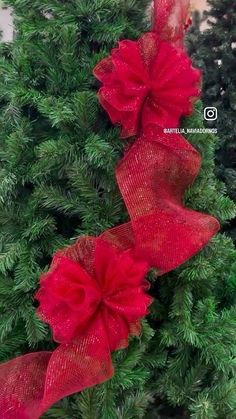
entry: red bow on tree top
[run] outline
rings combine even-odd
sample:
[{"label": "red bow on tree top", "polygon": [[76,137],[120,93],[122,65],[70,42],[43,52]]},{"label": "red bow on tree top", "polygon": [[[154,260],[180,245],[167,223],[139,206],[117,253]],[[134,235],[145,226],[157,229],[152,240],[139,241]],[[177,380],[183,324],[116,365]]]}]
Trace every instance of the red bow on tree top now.
[{"label": "red bow on tree top", "polygon": [[116,175],[119,186],[130,216],[130,222],[107,231],[97,238],[82,238],[74,245],[55,255],[50,271],[42,276],[40,289],[36,296],[40,303],[38,314],[52,327],[54,339],[60,344],[54,352],[40,352],[19,357],[0,366],[0,418],[5,419],[36,419],[55,402],[66,396],[103,382],[112,377],[113,369],[110,352],[128,346],[128,335],[137,335],[140,331],[140,319],[146,315],[151,299],[146,292],[148,287],[144,277],[149,267],[158,267],[160,274],[175,268],[199,251],[218,230],[219,224],[214,218],[185,208],[183,204],[183,196],[186,189],[194,180],[200,168],[201,158],[197,151],[181,136],[164,134],[163,128],[177,127],[181,116],[191,114],[193,101],[199,94],[200,72],[192,67],[190,60],[182,48],[184,31],[187,23],[189,8],[189,0],[154,0],[154,22],[153,31],[142,36],[139,41],[122,41],[110,56],[96,66],[94,73],[103,84],[99,92],[100,101],[114,123],[122,124],[122,136],[139,136],[117,167]]}]

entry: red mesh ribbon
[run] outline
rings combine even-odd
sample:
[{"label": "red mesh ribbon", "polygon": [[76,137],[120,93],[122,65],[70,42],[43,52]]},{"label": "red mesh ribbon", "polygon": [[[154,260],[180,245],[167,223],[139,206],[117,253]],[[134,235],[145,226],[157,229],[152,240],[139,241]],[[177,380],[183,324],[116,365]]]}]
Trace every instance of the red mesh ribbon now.
[{"label": "red mesh ribbon", "polygon": [[173,44],[173,45],[182,47],[184,39],[184,31],[188,28],[189,24],[190,4],[189,0],[154,0],[153,4],[154,12],[154,31],[160,35],[161,39],[167,40]]},{"label": "red mesh ribbon", "polygon": [[201,161],[200,155],[181,135],[163,134],[163,128],[178,126],[180,117],[191,113],[193,100],[199,93],[199,72],[192,68],[190,60],[182,49],[184,31],[188,22],[189,0],[156,0],[154,4],[154,31],[143,36],[138,42],[122,41],[109,57],[101,62],[95,69],[95,75],[104,83],[99,94],[101,103],[109,114],[113,122],[122,124],[122,136],[138,135],[138,137],[118,166],[116,172],[118,184],[130,216],[130,222],[107,231],[98,238],[81,239],[74,245],[56,255],[50,271],[42,278],[40,291],[37,296],[40,302],[40,316],[52,326],[55,340],[61,343],[54,352],[39,352],[19,357],[0,366],[0,418],[5,419],[36,419],[53,404],[61,398],[108,380],[113,374],[111,351],[128,346],[128,335],[137,335],[140,331],[140,318],[146,314],[150,299],[145,293],[146,283],[142,280],[147,267],[139,260],[145,260],[149,266],[156,266],[161,274],[175,268],[198,252],[219,229],[219,221],[208,215],[199,213],[185,207],[183,201],[184,194],[199,172]]},{"label": "red mesh ribbon", "polygon": [[136,255],[148,260],[150,266],[158,268],[161,274],[176,268],[202,249],[219,229],[219,223],[214,217],[194,211],[185,207],[183,203],[184,192],[193,182],[199,171],[201,163],[201,158],[199,154],[180,134],[164,134],[161,128],[154,126],[149,126],[146,131],[134,144],[117,167],[116,174],[119,186],[131,218],[131,222],[103,233],[102,237],[126,248],[134,246]]}]

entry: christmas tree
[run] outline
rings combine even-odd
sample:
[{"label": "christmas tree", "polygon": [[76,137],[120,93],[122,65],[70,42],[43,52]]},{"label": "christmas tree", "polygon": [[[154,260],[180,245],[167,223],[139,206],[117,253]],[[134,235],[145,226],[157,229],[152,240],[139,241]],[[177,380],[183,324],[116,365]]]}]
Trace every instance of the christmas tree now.
[{"label": "christmas tree", "polygon": [[[34,351],[55,350],[55,345],[48,327],[36,315],[35,292],[38,288],[40,274],[47,271],[53,254],[63,247],[73,244],[76,238],[85,235],[97,236],[106,230],[127,221],[128,217],[115,177],[115,167],[122,157],[128,141],[120,142],[120,130],[112,125],[107,115],[99,104],[97,94],[99,83],[93,75],[94,66],[107,56],[120,39],[136,39],[147,30],[147,17],[143,0],[72,0],[65,2],[55,0],[33,1],[8,0],[7,4],[13,7],[17,36],[11,46],[3,46],[1,50],[1,75],[0,84],[1,106],[0,120],[1,134],[1,172],[0,195],[1,214],[0,303],[1,307],[0,352],[1,362]],[[150,273],[151,293],[155,298],[148,319],[143,321],[141,337],[131,338],[129,348],[113,353],[115,373],[111,380],[60,401],[45,414],[44,418],[98,418],[107,419],[118,418],[131,419],[181,413],[180,417],[191,415],[194,419],[207,418],[234,417],[236,408],[234,367],[235,363],[235,341],[236,251],[230,239],[219,233],[202,251],[176,270],[157,279],[156,269]],[[203,163],[198,178],[185,195],[185,206],[215,216],[223,224],[235,216],[235,206],[225,194],[225,185],[216,179],[214,172],[214,158],[217,138],[210,134],[187,134],[187,140],[202,153]],[[183,120],[182,127],[203,129],[203,110],[199,102],[192,116]]]},{"label": "christmas tree", "polygon": [[[193,57],[195,61],[203,70],[203,101],[206,106],[213,106],[217,108],[218,112],[218,116],[217,120],[213,122],[218,129],[220,140],[220,149],[217,154],[218,170],[219,177],[225,181],[229,195],[235,200],[236,198],[236,159],[235,136],[235,120],[236,98],[235,93],[236,79],[234,70],[236,63],[236,5],[233,1],[208,0],[209,9],[205,14],[207,19],[208,29],[201,34],[198,32],[196,41],[197,49],[194,53]],[[236,239],[235,226],[235,220],[228,229],[234,239]]]}]

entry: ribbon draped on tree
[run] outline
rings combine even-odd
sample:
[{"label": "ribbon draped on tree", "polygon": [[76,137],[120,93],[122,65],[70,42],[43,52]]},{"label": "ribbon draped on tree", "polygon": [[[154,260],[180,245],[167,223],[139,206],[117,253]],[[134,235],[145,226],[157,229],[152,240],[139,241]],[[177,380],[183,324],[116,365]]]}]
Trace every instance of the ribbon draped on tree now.
[{"label": "ribbon draped on tree", "polygon": [[219,229],[219,223],[215,218],[183,207],[183,198],[185,191],[193,182],[199,171],[201,163],[201,155],[179,134],[165,134],[163,128],[175,128],[179,126],[180,118],[191,114],[194,100],[200,95],[200,72],[192,67],[191,61],[183,48],[184,31],[188,22],[189,0],[160,0],[153,3],[154,19],[152,31],[145,34],[137,41],[124,40],[112,51],[110,56],[99,62],[93,72],[102,84],[98,94],[100,102],[109,115],[113,123],[118,123],[122,126],[121,137],[136,137],[135,141],[116,168],[116,178],[130,217],[130,222],[116,227],[103,233],[100,237],[82,237],[73,245],[55,254],[50,271],[42,276],[36,298],[40,303],[38,315],[52,327],[54,340],[60,344],[55,351],[34,353],[19,357],[0,366],[0,417],[6,419],[36,419],[54,403],[64,397],[108,380],[114,374],[111,357],[112,351],[127,347],[129,335],[140,335],[140,320],[147,314],[151,298],[147,295],[148,285],[145,276],[150,267],[156,267],[160,275],[175,268],[201,250]]}]

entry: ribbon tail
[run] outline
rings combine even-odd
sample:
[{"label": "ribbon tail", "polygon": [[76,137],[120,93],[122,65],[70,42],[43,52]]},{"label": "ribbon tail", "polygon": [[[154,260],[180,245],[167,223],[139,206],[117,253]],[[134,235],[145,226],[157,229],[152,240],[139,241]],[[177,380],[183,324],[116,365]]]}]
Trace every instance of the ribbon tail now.
[{"label": "ribbon tail", "polygon": [[60,345],[54,352],[45,352],[33,353],[19,357],[0,366],[0,380],[1,384],[0,395],[0,415],[1,419],[37,419],[55,403],[65,397],[104,382],[111,378],[114,373],[110,351],[106,342],[101,341],[99,346],[95,341],[92,345],[88,338],[84,338],[77,344]]},{"label": "ribbon tail", "polygon": [[50,352],[41,352],[37,353],[33,353],[18,357],[10,361],[5,363],[0,366],[0,380],[1,384],[0,393],[0,415],[1,419],[35,419],[39,417],[44,393],[44,387],[48,366],[52,353]]}]

